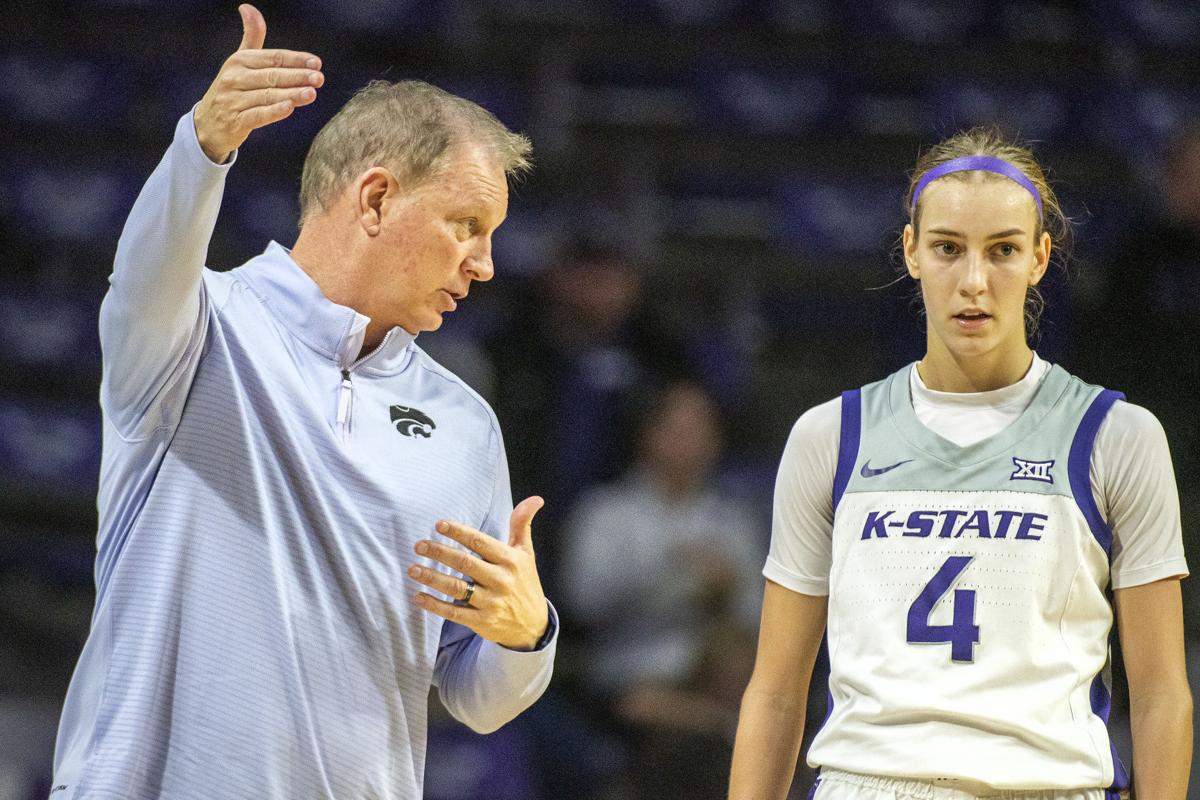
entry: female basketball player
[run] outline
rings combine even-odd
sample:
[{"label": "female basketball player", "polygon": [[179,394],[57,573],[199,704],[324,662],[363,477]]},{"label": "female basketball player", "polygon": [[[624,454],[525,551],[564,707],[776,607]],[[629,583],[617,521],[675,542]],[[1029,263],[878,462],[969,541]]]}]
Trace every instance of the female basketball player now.
[{"label": "female basketball player", "polygon": [[927,350],[922,360],[884,379],[807,411],[796,423],[784,453],[776,485],[774,525],[756,665],[743,701],[732,767],[731,798],[785,798],[800,747],[810,673],[826,626],[831,664],[829,713],[807,756],[820,769],[815,800],[1002,797],[1102,800],[1118,797],[1129,781],[1107,737],[1110,586],[1129,681],[1136,790],[1141,799],[1184,800],[1191,753],[1191,700],[1185,674],[1179,578],[1186,574],[1175,484],[1163,430],[1151,413],[1041,360],[1027,344],[1027,325],[1036,321],[1037,289],[1067,224],[1040,167],[1029,152],[979,128],[945,141],[920,158],[909,192],[903,252],[908,272],[920,285],[927,324]]}]

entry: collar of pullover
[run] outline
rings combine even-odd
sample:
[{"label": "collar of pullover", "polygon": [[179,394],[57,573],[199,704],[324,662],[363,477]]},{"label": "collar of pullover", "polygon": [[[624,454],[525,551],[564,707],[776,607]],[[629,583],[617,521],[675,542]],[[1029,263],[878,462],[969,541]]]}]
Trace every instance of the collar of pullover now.
[{"label": "collar of pullover", "polygon": [[[272,240],[263,254],[249,262],[241,271],[244,278],[254,292],[262,299],[273,315],[296,338],[344,370],[356,364],[370,319],[350,308],[330,301],[315,282],[294,261],[288,249]],[[363,366],[373,371],[389,373],[400,370],[409,355],[409,346],[416,337],[398,326],[388,331],[380,345],[362,359]]]}]

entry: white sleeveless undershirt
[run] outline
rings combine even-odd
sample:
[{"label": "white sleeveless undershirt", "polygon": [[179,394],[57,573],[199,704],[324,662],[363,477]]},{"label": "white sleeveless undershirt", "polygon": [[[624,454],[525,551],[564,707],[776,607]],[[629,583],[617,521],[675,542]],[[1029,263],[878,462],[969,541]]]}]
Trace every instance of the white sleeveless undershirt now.
[{"label": "white sleeveless undershirt", "polygon": [[1032,400],[1050,365],[1035,354],[1032,363],[1025,376],[1016,383],[991,391],[966,393],[938,391],[927,388],[916,367],[910,370],[910,388],[912,403],[918,419],[927,427],[942,437],[960,446],[968,446],[1000,432],[1019,417]]}]

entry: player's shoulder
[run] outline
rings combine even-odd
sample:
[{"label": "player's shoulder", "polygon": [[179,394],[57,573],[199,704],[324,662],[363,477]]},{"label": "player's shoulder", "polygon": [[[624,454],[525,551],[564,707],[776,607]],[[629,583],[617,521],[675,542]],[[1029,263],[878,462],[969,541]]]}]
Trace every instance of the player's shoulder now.
[{"label": "player's shoulder", "polygon": [[[1134,459],[1169,457],[1165,432],[1161,423],[1152,411],[1119,395],[1104,414],[1097,430],[1092,455],[1093,464],[1098,460],[1108,463],[1124,462]],[[1092,396],[1092,403],[1100,398],[1100,394],[1105,388],[1089,382],[1085,379],[1072,373],[1068,373],[1078,390]]]},{"label": "player's shoulder", "polygon": [[[809,408],[795,421],[790,432],[786,450],[794,453],[798,451],[817,452],[837,452],[841,435],[844,401],[847,396],[858,401],[860,425],[863,413],[879,413],[880,404],[885,404],[892,381],[904,379],[911,366],[906,366],[897,371],[860,388],[847,391]],[[874,399],[870,409],[863,405],[866,393]]]},{"label": "player's shoulder", "polygon": [[831,431],[836,432],[840,427],[842,411],[842,399],[840,395],[809,408],[800,415],[792,426],[791,437],[796,438],[809,439],[827,434]]},{"label": "player's shoulder", "polygon": [[1155,415],[1147,408],[1125,400],[1117,400],[1108,412],[1098,431],[1097,445],[1101,447],[1109,446],[1122,448],[1127,447],[1141,448],[1161,440],[1165,440],[1165,432],[1161,423]]},{"label": "player's shoulder", "polygon": [[[1152,411],[1140,405],[1129,401],[1122,394],[1112,404],[1101,423],[1100,434],[1109,436],[1118,435],[1122,437],[1136,437],[1148,435],[1163,436],[1162,425]],[[1073,373],[1068,372],[1069,377],[1082,390],[1090,392],[1103,391],[1107,388],[1092,383]]]},{"label": "player's shoulder", "polygon": [[886,394],[892,381],[904,378],[911,366],[905,366],[896,372],[861,387],[844,392],[833,398],[807,409],[795,422],[792,429],[792,437],[803,439],[822,438],[832,433],[835,437],[840,430],[844,398],[848,396],[862,403],[864,395],[870,394],[875,395]]},{"label": "player's shoulder", "polygon": [[810,455],[832,448],[835,452],[840,434],[842,410],[842,400],[839,396],[813,406],[804,411],[793,424],[785,448],[785,460],[792,460],[802,454]]}]

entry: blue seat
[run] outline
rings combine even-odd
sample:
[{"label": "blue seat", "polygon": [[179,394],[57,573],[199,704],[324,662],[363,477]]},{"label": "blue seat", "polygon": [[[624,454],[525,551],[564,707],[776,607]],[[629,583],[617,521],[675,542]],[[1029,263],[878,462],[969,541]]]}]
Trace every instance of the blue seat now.
[{"label": "blue seat", "polygon": [[1150,86],[1131,86],[1123,89],[1114,89],[1094,95],[1087,111],[1090,123],[1088,135],[1093,141],[1128,155],[1135,163],[1155,159],[1177,126],[1200,117],[1200,99],[1193,93],[1172,87]]},{"label": "blue seat", "polygon": [[138,191],[138,181],[121,169],[100,165],[73,165],[56,162],[29,165],[0,178],[13,192],[16,216],[23,224],[39,235],[51,240],[101,244],[110,249],[119,235],[121,227]]},{"label": "blue seat", "polygon": [[113,130],[126,123],[132,96],[132,82],[126,71],[117,65],[105,64],[95,60],[76,60],[58,59],[41,54],[11,54],[0,63],[0,71],[5,77],[0,83],[0,111],[8,120],[50,126],[74,132],[84,128],[92,132]]},{"label": "blue seat", "polygon": [[799,252],[811,254],[871,254],[883,252],[904,218],[901,206],[905,186],[901,183],[887,184],[865,181],[845,181],[800,178],[782,182],[777,190],[782,218],[778,228],[780,244]]},{"label": "blue seat", "polygon": [[493,256],[497,277],[502,280],[513,277],[533,274],[543,269],[553,257],[564,234],[562,227],[570,220],[580,218],[578,210],[522,201],[510,204],[508,218],[493,236]]},{"label": "blue seat", "polygon": [[859,3],[846,4],[844,24],[857,36],[870,39],[883,38],[919,44],[937,44],[941,45],[966,42],[975,34],[988,30],[990,21],[988,3],[966,3],[943,0],[939,2],[920,2],[916,0],[867,0]]},{"label": "blue seat", "polygon": [[36,488],[44,495],[71,495],[85,497],[95,492],[100,456],[100,413],[94,405],[72,406],[49,403],[31,397],[20,401],[0,401],[0,473],[9,487]]},{"label": "blue seat", "polygon": [[301,25],[316,24],[328,28],[353,32],[386,34],[389,39],[412,39],[446,32],[450,24],[450,4],[444,0],[359,0],[349,3],[338,0],[301,0],[294,5],[295,20]]},{"label": "blue seat", "polygon": [[618,19],[631,19],[654,23],[673,28],[688,27],[716,27],[746,21],[754,15],[756,8],[755,0],[626,0],[622,2],[611,2],[614,17]]},{"label": "blue seat", "polygon": [[54,287],[41,288],[7,282],[0,286],[0,359],[11,365],[30,366],[49,371],[80,371],[94,369],[100,355],[96,321],[100,298],[77,292],[73,293]]},{"label": "blue seat", "polygon": [[242,176],[238,187],[232,187],[226,194],[223,201],[227,209],[225,219],[236,232],[237,237],[255,254],[271,239],[288,246],[295,240],[299,215],[299,202],[297,189],[288,185],[272,183],[260,178]]},{"label": "blue seat", "polygon": [[1051,139],[1059,136],[1071,126],[1071,105],[1063,95],[1052,86],[975,81],[968,82],[945,81],[934,84],[927,92],[925,99],[930,130],[951,132],[977,125],[999,124],[1005,130],[1019,134],[1023,139]]},{"label": "blue seat", "polygon": [[796,135],[825,125],[833,114],[833,96],[829,80],[814,70],[798,68],[779,69],[753,64],[716,64],[697,70],[693,88],[697,108],[705,109],[702,117],[708,125],[736,132],[749,132],[766,135]]},{"label": "blue seat", "polygon": [[1113,38],[1124,39],[1130,38],[1139,43],[1172,47],[1194,48],[1196,40],[1200,37],[1200,6],[1190,0],[1092,0],[1088,4],[1088,10],[1096,30]]}]

